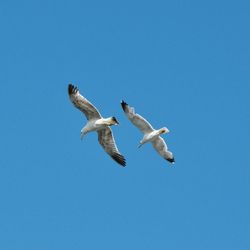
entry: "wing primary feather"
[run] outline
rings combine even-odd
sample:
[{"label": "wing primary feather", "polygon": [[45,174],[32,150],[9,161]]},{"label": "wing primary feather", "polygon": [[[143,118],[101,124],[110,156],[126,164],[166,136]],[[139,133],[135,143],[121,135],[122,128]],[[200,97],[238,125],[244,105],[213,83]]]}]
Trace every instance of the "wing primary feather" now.
[{"label": "wing primary feather", "polygon": [[122,100],[121,105],[125,113],[125,110],[128,105],[127,103]]},{"label": "wing primary feather", "polygon": [[173,153],[168,150],[167,145],[165,141],[162,137],[159,137],[153,141],[152,140],[152,144],[155,149],[162,157],[168,161],[173,164],[174,162],[175,164],[175,160],[174,158]]},{"label": "wing primary feather", "polygon": [[100,130],[98,130],[98,138],[99,142],[104,149],[110,156],[113,160],[114,160],[119,164],[124,167],[126,166],[126,162],[125,158],[119,151],[115,143],[114,137],[113,136],[112,131],[108,126],[107,128]]},{"label": "wing primary feather", "polygon": [[110,156],[118,163],[124,167],[126,166],[126,161],[124,157],[122,155],[118,154],[114,154]]},{"label": "wing primary feather", "polygon": [[121,104],[123,110],[130,121],[139,129],[144,133],[148,133],[153,131],[154,130],[151,124],[144,118],[140,115],[135,113],[135,109],[134,108],[129,106],[125,101],[122,101]]},{"label": "wing primary feather", "polygon": [[175,159],[173,158],[167,158],[165,159],[171,163],[175,163]]},{"label": "wing primary feather", "polygon": [[73,94],[78,92],[78,90],[77,86],[75,86],[71,84],[69,84],[68,87],[68,91],[69,95]]},{"label": "wing primary feather", "polygon": [[101,115],[97,109],[93,104],[80,94],[80,93],[77,87],[72,84],[69,84],[68,87],[68,91],[71,102],[75,105],[74,106],[84,113],[88,120],[101,118]]}]

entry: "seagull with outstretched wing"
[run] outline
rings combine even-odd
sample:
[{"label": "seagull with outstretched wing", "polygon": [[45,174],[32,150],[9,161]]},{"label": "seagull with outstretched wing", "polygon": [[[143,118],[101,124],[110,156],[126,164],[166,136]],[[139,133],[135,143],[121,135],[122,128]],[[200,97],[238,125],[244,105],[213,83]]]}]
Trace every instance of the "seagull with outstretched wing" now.
[{"label": "seagull with outstretched wing", "polygon": [[160,135],[163,134],[168,133],[169,131],[166,127],[160,128],[162,129],[155,130],[152,126],[148,121],[138,114],[135,113],[135,109],[134,108],[129,106],[126,102],[122,101],[121,105],[125,113],[128,118],[144,135],[143,139],[140,142],[139,148],[140,147],[147,142],[151,142],[156,151],[165,159],[171,163],[175,162],[174,158],[173,153],[169,151],[167,145],[164,140]]},{"label": "seagull with outstretched wing", "polygon": [[119,124],[115,117],[103,118],[99,112],[94,105],[89,102],[86,98],[81,95],[77,87],[69,83],[68,87],[68,91],[69,97],[74,106],[84,113],[88,121],[86,125],[82,128],[81,133],[81,139],[88,133],[94,131],[98,132],[98,140],[101,145],[104,149],[116,162],[122,166],[126,166],[126,161],[123,155],[119,151],[116,145],[110,126]]}]

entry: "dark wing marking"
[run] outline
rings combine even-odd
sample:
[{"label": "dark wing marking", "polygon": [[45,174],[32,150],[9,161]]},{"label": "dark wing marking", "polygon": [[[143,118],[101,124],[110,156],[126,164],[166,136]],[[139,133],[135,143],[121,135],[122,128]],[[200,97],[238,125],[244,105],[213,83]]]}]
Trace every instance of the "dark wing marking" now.
[{"label": "dark wing marking", "polygon": [[170,162],[173,163],[175,162],[174,157],[172,152],[168,151],[167,145],[166,144],[163,138],[159,136],[158,138],[153,141],[152,140],[152,144],[156,151],[164,158]]},{"label": "dark wing marking", "polygon": [[126,102],[122,101],[121,104],[122,107],[126,115],[131,122],[144,133],[149,133],[153,131],[154,130],[150,123],[144,118],[138,114],[136,114],[134,108],[129,106]]},{"label": "dark wing marking", "polygon": [[68,87],[68,92],[70,99],[76,108],[83,112],[88,120],[101,118],[101,116],[99,112],[93,104],[92,104],[85,98],[80,94],[78,88],[75,86],[71,84],[69,84]]},{"label": "dark wing marking", "polygon": [[126,166],[126,161],[124,157],[119,151],[117,147],[111,130],[110,127],[107,127],[103,129],[97,131],[98,135],[98,138],[99,142],[107,153],[118,163],[124,167]]}]

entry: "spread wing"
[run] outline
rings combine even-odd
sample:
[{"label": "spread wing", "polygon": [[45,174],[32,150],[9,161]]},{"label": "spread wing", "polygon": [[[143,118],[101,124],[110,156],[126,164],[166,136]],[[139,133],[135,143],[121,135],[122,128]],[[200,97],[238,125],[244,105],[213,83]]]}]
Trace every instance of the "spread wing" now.
[{"label": "spread wing", "polygon": [[98,138],[99,142],[107,153],[113,158],[116,162],[124,167],[126,166],[126,161],[124,157],[119,151],[117,147],[111,130],[110,127],[107,127],[103,129],[97,131],[98,135]]},{"label": "spread wing", "polygon": [[68,91],[70,99],[76,108],[83,112],[88,120],[101,118],[101,116],[99,112],[95,107],[93,104],[92,104],[85,98],[81,95],[77,87],[71,84],[69,84],[68,87]]},{"label": "spread wing", "polygon": [[172,152],[168,151],[167,145],[166,144],[163,138],[159,136],[160,137],[156,138],[153,142],[152,140],[152,144],[156,151],[164,158],[170,162],[173,163],[175,162],[174,157]]},{"label": "spread wing", "polygon": [[122,101],[121,104],[122,107],[126,115],[131,122],[139,129],[144,133],[149,133],[155,130],[153,128],[151,125],[148,121],[138,114],[136,114],[134,108],[129,106],[126,102]]}]

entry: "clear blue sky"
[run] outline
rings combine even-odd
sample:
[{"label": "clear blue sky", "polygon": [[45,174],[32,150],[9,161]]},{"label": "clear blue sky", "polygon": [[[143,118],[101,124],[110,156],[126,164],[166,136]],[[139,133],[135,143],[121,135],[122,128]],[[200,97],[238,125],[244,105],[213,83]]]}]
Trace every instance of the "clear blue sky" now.
[{"label": "clear blue sky", "polygon": [[[250,150],[249,146],[250,134],[249,20],[250,1],[197,1],[64,1],[9,1],[1,0],[0,7],[1,46],[0,71],[1,154],[0,164],[0,250],[167,250],[245,250],[250,249]],[[68,82],[76,83],[83,94],[97,106],[104,116],[116,116],[121,124],[113,129],[119,149],[127,157],[127,168],[121,168],[107,156],[97,142],[96,134],[89,134],[81,143],[80,130],[87,120],[70,103],[67,93]],[[164,136],[175,155],[176,163],[173,167],[157,155],[150,145],[136,149],[142,134],[128,122],[120,106],[121,98],[132,105],[157,128],[167,126],[171,132]]]}]

